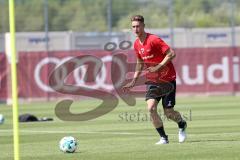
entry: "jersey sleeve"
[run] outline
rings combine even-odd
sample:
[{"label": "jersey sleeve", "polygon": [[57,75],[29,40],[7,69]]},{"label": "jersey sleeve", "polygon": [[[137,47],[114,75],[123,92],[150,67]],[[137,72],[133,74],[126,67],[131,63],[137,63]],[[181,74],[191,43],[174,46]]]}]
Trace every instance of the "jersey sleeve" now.
[{"label": "jersey sleeve", "polygon": [[166,54],[166,52],[170,49],[169,45],[164,42],[161,38],[158,37],[154,39],[153,42],[154,47],[156,47],[156,49],[160,50],[162,54]]}]

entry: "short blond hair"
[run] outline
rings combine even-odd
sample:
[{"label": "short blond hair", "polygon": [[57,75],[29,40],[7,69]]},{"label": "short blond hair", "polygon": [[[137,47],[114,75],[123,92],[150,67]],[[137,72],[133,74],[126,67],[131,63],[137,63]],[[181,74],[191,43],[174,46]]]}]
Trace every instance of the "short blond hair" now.
[{"label": "short blond hair", "polygon": [[141,15],[135,15],[131,17],[131,21],[138,21],[144,23],[144,17]]}]

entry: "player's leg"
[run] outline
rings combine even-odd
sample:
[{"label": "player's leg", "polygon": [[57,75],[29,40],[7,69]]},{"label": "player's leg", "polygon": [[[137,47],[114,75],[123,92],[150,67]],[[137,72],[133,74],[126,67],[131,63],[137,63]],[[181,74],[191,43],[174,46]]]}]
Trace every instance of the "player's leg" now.
[{"label": "player's leg", "polygon": [[173,108],[164,108],[164,112],[167,118],[168,118],[174,121],[178,124],[179,130],[178,137],[179,135],[179,142],[181,143],[185,141],[187,137],[186,131],[187,125],[186,121],[182,119],[182,118],[179,112],[174,110]]},{"label": "player's leg", "polygon": [[158,101],[155,99],[148,99],[147,102],[147,106],[150,116],[152,120],[153,125],[156,129],[160,136],[160,140],[155,144],[167,144],[168,142],[168,137],[165,132],[164,128],[163,123],[157,111],[157,109]]},{"label": "player's leg", "polygon": [[164,109],[164,113],[167,118],[172,120],[177,123],[184,121],[183,120],[180,113],[178,111],[174,110],[174,107],[173,106],[169,107],[170,106],[165,106],[163,107]]},{"label": "player's leg", "polygon": [[155,85],[147,85],[147,91],[146,96],[147,108],[149,112],[150,116],[152,120],[153,125],[156,129],[160,136],[160,141],[155,144],[167,144],[168,142],[168,138],[164,130],[163,124],[161,119],[157,112],[157,106],[161,98],[158,97],[156,90],[157,90],[157,86]]},{"label": "player's leg", "polygon": [[164,109],[164,113],[168,119],[170,119],[177,123],[179,128],[179,142],[181,143],[185,141],[187,136],[186,134],[186,130],[187,124],[185,120],[183,119],[181,115],[178,111],[174,110],[175,101],[176,91],[176,82],[174,81],[175,82],[171,82],[173,86],[173,90],[167,94],[168,95],[163,96],[162,103]]},{"label": "player's leg", "polygon": [[164,108],[164,113],[166,116],[168,118],[174,121],[178,124],[179,130],[179,135],[178,133],[179,138],[179,142],[181,143],[185,141],[187,137],[186,131],[187,125],[186,121],[182,118],[179,112],[174,110],[173,106],[172,108]]}]

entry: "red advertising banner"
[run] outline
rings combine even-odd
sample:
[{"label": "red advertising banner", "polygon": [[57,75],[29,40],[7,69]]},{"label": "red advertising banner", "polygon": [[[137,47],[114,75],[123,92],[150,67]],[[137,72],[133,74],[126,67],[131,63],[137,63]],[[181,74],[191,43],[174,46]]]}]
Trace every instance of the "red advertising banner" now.
[{"label": "red advertising banner", "polygon": [[1,53],[0,54],[0,101],[4,101],[6,99],[7,95],[7,75],[8,73],[7,66],[6,62],[7,63],[5,54]]},{"label": "red advertising banner", "polygon": [[240,48],[197,48],[193,49],[176,49],[177,57],[175,61],[175,66],[177,70],[178,76],[177,82],[178,86],[178,92],[192,92],[199,93],[204,92],[202,93],[210,92],[208,93],[221,92],[234,92],[239,91],[240,81],[239,61],[240,59]]},{"label": "red advertising banner", "polygon": [[[175,51],[177,56],[174,60],[174,64],[177,72],[177,93],[198,93],[202,94],[207,93],[234,93],[240,91],[240,48],[189,48],[185,49],[176,49]],[[72,96],[56,93],[49,85],[49,76],[56,67],[76,56],[87,55],[91,55],[95,56],[102,61],[103,65],[101,69],[100,74],[96,77],[95,82],[87,83],[84,79],[84,74],[90,71],[84,66],[74,70],[67,77],[67,82],[77,86],[83,86],[92,89],[96,89],[105,90],[109,92],[114,92],[114,87],[111,83],[111,68],[112,56],[115,54],[123,54],[122,52],[116,53],[112,53],[105,51],[100,51],[92,50],[90,51],[63,51],[46,53],[46,52],[26,52],[19,53],[18,66],[17,64],[18,74],[19,97],[28,99],[29,98],[47,98],[63,96]],[[0,76],[1,84],[0,99],[5,98],[10,96],[5,86],[9,86],[6,77],[6,73],[10,74],[6,66],[6,57],[0,54],[1,65],[0,68]],[[135,54],[133,50],[124,52],[128,57],[126,61],[135,62]],[[119,75],[122,69],[125,67],[125,62],[118,61],[117,64],[119,68]]]}]

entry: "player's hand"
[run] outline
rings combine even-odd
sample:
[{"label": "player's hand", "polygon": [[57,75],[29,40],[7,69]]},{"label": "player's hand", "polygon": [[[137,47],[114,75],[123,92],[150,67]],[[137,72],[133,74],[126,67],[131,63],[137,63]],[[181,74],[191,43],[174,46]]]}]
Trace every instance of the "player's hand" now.
[{"label": "player's hand", "polygon": [[161,69],[162,65],[158,64],[160,65],[153,66],[146,69],[150,72],[156,72]]},{"label": "player's hand", "polygon": [[132,88],[133,88],[135,84],[135,80],[131,81],[130,83],[128,83],[122,87],[123,91],[123,92],[127,92]]}]

